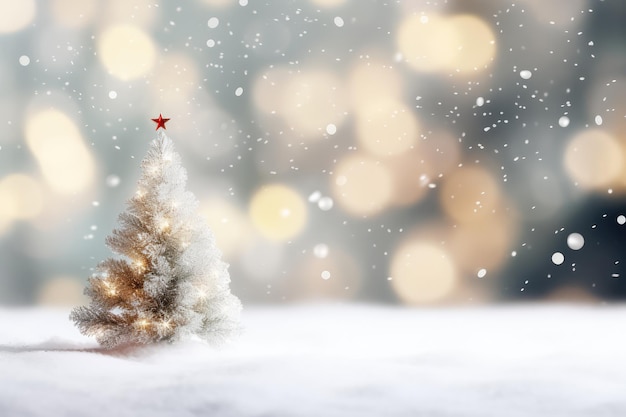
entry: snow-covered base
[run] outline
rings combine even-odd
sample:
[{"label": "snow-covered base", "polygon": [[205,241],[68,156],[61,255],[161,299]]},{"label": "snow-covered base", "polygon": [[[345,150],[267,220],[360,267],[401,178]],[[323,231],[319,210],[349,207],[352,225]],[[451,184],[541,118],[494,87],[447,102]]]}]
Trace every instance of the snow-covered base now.
[{"label": "snow-covered base", "polygon": [[100,350],[93,342],[81,336],[67,319],[68,310],[0,310],[0,416],[121,416],[211,416],[317,416],[442,416],[511,417],[522,416],[579,417],[626,416],[626,307],[525,306],[426,310],[357,305],[311,305],[307,306],[251,307],[244,310],[244,334],[232,344],[216,350],[198,342],[111,351]]}]

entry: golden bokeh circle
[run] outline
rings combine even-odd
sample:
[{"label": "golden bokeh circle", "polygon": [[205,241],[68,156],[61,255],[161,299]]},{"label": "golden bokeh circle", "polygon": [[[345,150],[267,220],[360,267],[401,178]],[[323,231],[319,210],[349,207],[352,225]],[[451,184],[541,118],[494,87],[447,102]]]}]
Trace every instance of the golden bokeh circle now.
[{"label": "golden bokeh circle", "polygon": [[399,26],[396,39],[398,49],[406,63],[415,70],[423,72],[468,73],[484,69],[493,61],[496,53],[496,43],[495,34],[485,21],[474,15],[467,14],[450,16],[434,15],[421,15],[412,14],[403,19]]},{"label": "golden bokeh circle", "polygon": [[33,179],[29,176],[22,174],[13,174],[3,178],[0,182],[0,200],[2,203],[0,206],[0,216],[9,220],[14,219],[18,220],[30,219],[39,215],[43,207],[43,194],[42,189],[38,182]]},{"label": "golden bokeh circle", "polygon": [[271,184],[263,186],[257,190],[251,200],[249,208],[249,212],[252,222],[258,231],[265,237],[269,239],[283,241],[294,237],[302,231],[306,224],[308,215],[306,206],[301,196],[291,188],[285,185],[279,184]]},{"label": "golden bokeh circle", "polygon": [[142,30],[132,25],[123,24],[107,28],[99,37],[98,42],[98,55],[106,69],[114,76],[125,81],[138,78],[148,73],[154,65],[156,60],[156,48],[154,42],[149,35]]},{"label": "golden bokeh circle", "polygon": [[376,214],[383,210],[390,204],[393,194],[393,175],[386,166],[370,156],[362,154],[354,154],[343,158],[338,164],[331,185],[336,201],[345,211],[358,216],[368,216]]},{"label": "golden bokeh circle", "polygon": [[251,226],[244,212],[237,206],[224,199],[213,197],[202,202],[200,209],[200,214],[206,219],[208,224],[215,236],[217,244],[226,260],[232,259],[236,255],[240,253],[250,242],[253,235],[250,233]]},{"label": "golden bokeh circle", "polygon": [[27,143],[38,163],[45,179],[52,188],[59,193],[70,194],[83,190],[92,183],[95,173],[95,164],[92,156],[85,144],[76,124],[65,114],[55,109],[48,109],[33,114],[26,120],[25,133]]},{"label": "golden bokeh circle", "polygon": [[494,60],[496,53],[496,42],[495,34],[486,22],[475,15],[464,14],[452,16],[447,22],[453,27],[457,34],[457,41],[455,58],[450,64],[449,70],[463,73],[467,73],[484,69]]},{"label": "golden bokeh circle", "polygon": [[282,81],[281,102],[279,111],[286,123],[298,133],[307,136],[317,136],[321,138],[328,124],[333,124],[338,128],[345,118],[348,107],[341,81],[334,73],[324,70],[308,70],[294,74]]},{"label": "golden bokeh circle", "polygon": [[352,68],[348,78],[349,91],[351,99],[352,105],[358,113],[360,108],[383,99],[399,100],[402,96],[403,90],[402,79],[395,68],[385,64],[384,61],[373,60],[365,63],[360,61]]},{"label": "golden bokeh circle", "polygon": [[410,109],[399,101],[389,100],[381,100],[367,104],[360,109],[356,119],[357,127],[357,137],[363,148],[372,154],[378,156],[386,157],[399,155],[406,152],[414,147],[418,139],[419,129],[417,118]]},{"label": "golden bokeh circle", "polygon": [[595,189],[605,187],[617,179],[622,171],[624,163],[624,154],[619,142],[615,137],[600,129],[590,129],[579,132],[568,143],[564,155],[565,170],[572,180],[585,189]]},{"label": "golden bokeh circle", "polygon": [[404,244],[394,253],[390,267],[390,274],[392,286],[395,292],[401,300],[408,304],[426,304],[441,301],[453,291],[457,282],[457,272],[453,261],[447,251],[435,243],[417,240],[413,240]]},{"label": "golden bokeh circle", "polygon": [[447,22],[446,18],[438,15],[422,16],[413,14],[403,19],[399,25],[396,41],[398,49],[407,64],[412,68],[418,71],[427,72],[439,71],[450,67],[456,55],[457,35],[452,26]]},{"label": "golden bokeh circle", "polygon": [[501,199],[501,192],[498,184],[490,171],[480,166],[463,166],[445,176],[439,195],[441,205],[445,213],[454,220],[463,223],[474,222],[484,218],[493,212],[499,204]]},{"label": "golden bokeh circle", "polygon": [[36,2],[33,0],[0,0],[0,33],[10,33],[18,31],[24,28],[33,21],[36,13]]}]

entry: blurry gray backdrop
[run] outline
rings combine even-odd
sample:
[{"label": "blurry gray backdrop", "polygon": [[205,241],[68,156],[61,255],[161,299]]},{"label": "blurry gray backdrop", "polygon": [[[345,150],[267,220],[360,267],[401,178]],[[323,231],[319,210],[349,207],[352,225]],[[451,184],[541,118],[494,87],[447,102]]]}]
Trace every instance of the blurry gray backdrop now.
[{"label": "blurry gray backdrop", "polygon": [[619,0],[420,1],[344,0],[108,0],[0,0],[0,304],[81,305],[83,286],[97,263],[112,254],[103,243],[134,190],[142,159],[155,133],[151,117],[168,116],[167,133],[175,142],[189,174],[188,188],[195,194],[230,267],[233,291],[244,303],[334,299],[422,305],[479,303],[518,299],[610,301],[626,296],[623,260],[626,224],[626,4]]}]

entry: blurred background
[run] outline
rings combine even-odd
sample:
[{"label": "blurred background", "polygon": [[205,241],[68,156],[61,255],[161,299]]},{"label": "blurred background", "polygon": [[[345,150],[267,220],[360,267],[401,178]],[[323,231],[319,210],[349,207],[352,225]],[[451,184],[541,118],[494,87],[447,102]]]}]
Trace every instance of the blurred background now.
[{"label": "blurred background", "polygon": [[409,305],[474,304],[520,300],[608,302],[625,298],[626,172],[626,5],[622,0],[413,1],[351,0],[160,0],[0,0],[0,305],[76,305],[85,302],[81,292],[96,263],[112,255],[104,242],[134,191],[142,160],[155,133],[151,119],[162,113],[189,175],[188,189],[195,194],[230,267],[233,291],[244,303],[287,303],[320,298]]}]

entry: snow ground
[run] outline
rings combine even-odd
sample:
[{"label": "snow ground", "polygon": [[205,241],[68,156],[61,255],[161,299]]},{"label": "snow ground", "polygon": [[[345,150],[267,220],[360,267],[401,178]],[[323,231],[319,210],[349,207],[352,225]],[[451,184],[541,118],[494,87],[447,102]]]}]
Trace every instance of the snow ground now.
[{"label": "snow ground", "polygon": [[435,309],[411,309],[374,306],[334,305],[251,307],[244,310],[244,334],[228,346],[216,349],[197,343],[104,351],[78,333],[67,318],[69,311],[36,309],[0,310],[0,417],[121,416],[212,416],[421,416],[532,417],[626,416],[626,307],[530,306]]}]

